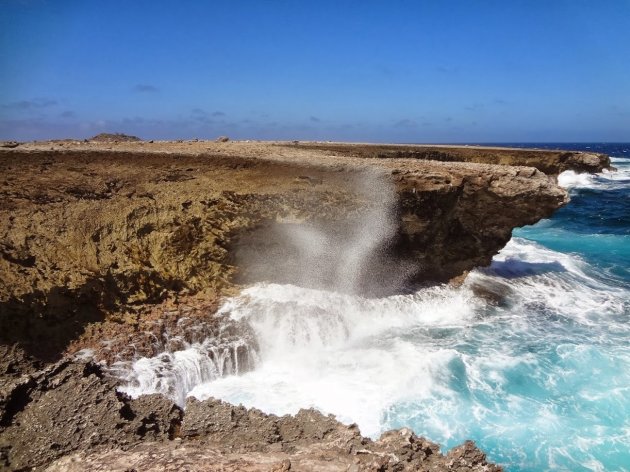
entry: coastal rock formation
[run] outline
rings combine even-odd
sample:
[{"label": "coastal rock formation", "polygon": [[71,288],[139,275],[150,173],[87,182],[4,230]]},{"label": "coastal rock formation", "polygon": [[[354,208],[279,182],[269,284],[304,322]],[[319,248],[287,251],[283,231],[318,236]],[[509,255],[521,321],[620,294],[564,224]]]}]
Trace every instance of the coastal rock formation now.
[{"label": "coastal rock formation", "polygon": [[[437,153],[377,146],[300,143],[164,142],[107,139],[102,142],[65,141],[28,143],[0,152],[0,466],[15,470],[33,467],[68,470],[148,470],[501,470],[486,462],[484,454],[469,442],[443,456],[438,447],[406,430],[385,433],[377,442],[362,437],[356,427],[343,425],[310,409],[282,418],[212,400],[189,400],[184,410],[158,394],[132,399],[116,391],[111,365],[141,356],[154,356],[209,337],[229,344],[235,337],[247,337],[247,328],[214,315],[222,297],[237,293],[242,284],[261,281],[293,283],[298,273],[303,284],[375,296],[412,289],[420,284],[455,281],[474,267],[486,265],[510,238],[512,229],[545,218],[569,199],[552,176],[564,168],[597,170],[607,165],[605,157],[570,153],[533,154],[523,151],[465,151],[442,147]],[[234,348],[233,361],[247,371],[247,354]]]},{"label": "coastal rock formation", "polygon": [[363,437],[355,425],[346,426],[314,410],[301,410],[297,415],[279,417],[212,399],[201,402],[190,398],[184,411],[160,395],[149,395],[133,400],[115,391],[115,383],[98,364],[65,360],[25,376],[0,390],[0,398],[9,399],[2,404],[0,430],[0,465],[10,470],[21,470],[37,467],[50,471],[188,470],[193,471],[228,470],[329,470],[336,471],[359,470],[404,471],[409,470],[462,471],[501,471],[500,467],[488,463],[484,455],[470,441],[442,456],[438,446],[404,429],[384,433],[377,442]]},{"label": "coastal rock formation", "polygon": [[[10,344],[17,342],[41,358],[54,359],[91,323],[134,318],[148,306],[190,295],[209,302],[233,289],[234,283],[266,280],[286,283],[290,266],[300,265],[297,249],[268,236],[289,225],[335,228],[343,226],[361,232],[362,215],[376,208],[386,212],[394,231],[372,251],[382,258],[361,273],[355,289],[367,294],[380,295],[403,289],[411,284],[450,280],[477,266],[489,264],[491,257],[507,243],[514,227],[532,223],[547,216],[567,201],[567,194],[543,173],[533,168],[464,163],[450,163],[393,158],[371,159],[330,156],[293,147],[283,153],[276,146],[232,142],[222,143],[122,143],[115,153],[93,143],[53,143],[52,150],[33,145],[0,152],[0,173],[4,176],[0,193],[0,274],[0,341]],[[392,270],[387,260],[405,265],[405,280],[391,287],[386,282]],[[254,248],[262,264],[242,255]],[[390,200],[384,211],[382,199]]]},{"label": "coastal rock formation", "polygon": [[125,133],[101,133],[89,139],[94,142],[108,143],[129,142],[134,142],[141,141],[139,137],[123,134]]},{"label": "coastal rock formation", "polygon": [[595,173],[610,168],[610,157],[604,154],[575,151],[563,151],[526,148],[522,149],[480,146],[413,145],[358,145],[342,143],[301,143],[300,147],[313,150],[324,151],[341,156],[351,156],[369,158],[404,158],[448,162],[466,162],[534,167],[549,175],[557,175],[563,171],[570,170],[581,173]]}]

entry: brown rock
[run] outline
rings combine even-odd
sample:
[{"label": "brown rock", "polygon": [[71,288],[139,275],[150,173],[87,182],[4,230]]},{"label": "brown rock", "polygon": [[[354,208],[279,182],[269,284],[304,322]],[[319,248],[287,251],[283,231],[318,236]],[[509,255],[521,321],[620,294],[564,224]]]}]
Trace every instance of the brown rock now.
[{"label": "brown rock", "polygon": [[90,141],[105,143],[133,142],[141,141],[141,139],[135,136],[123,134],[123,133],[101,133],[91,138],[90,137]]},{"label": "brown rock", "polygon": [[600,172],[604,169],[610,169],[610,160],[607,155],[576,151],[529,149],[530,148],[519,149],[499,147],[475,146],[429,145],[360,145],[340,143],[302,143],[301,147],[321,151],[332,152],[339,155],[372,158],[401,158],[448,162],[464,162],[534,167],[549,175],[557,175],[566,170],[573,170],[577,172]]},{"label": "brown rock", "polygon": [[[479,265],[486,265],[510,238],[512,229],[548,216],[568,200],[566,193],[540,171],[532,168],[453,162],[438,162],[407,158],[334,156],[304,145],[279,147],[265,143],[233,143],[229,148],[211,143],[159,143],[149,153],[141,143],[121,141],[117,151],[102,151],[103,144],[77,142],[72,150],[46,151],[46,144],[25,144],[14,150],[0,151],[0,172],[8,183],[0,191],[0,343],[20,343],[29,353],[52,360],[87,330],[97,334],[102,323],[143,318],[154,305],[186,295],[216,301],[220,295],[234,290],[234,284],[262,281],[295,283],[294,272],[301,267],[300,253],[281,233],[292,225],[318,225],[335,235],[363,225],[362,215],[375,208],[393,216],[394,233],[366,262],[370,267],[351,289],[372,295],[390,294],[416,283],[447,281]],[[331,279],[324,275],[304,283],[326,288]],[[372,148],[358,146],[352,151],[363,156]],[[209,144],[224,154],[207,154]],[[383,197],[393,201],[384,209]]]},{"label": "brown rock", "polygon": [[109,470],[249,470],[254,471],[323,470],[381,470],[392,471],[423,470],[500,471],[469,441],[445,456],[439,453],[439,447],[405,429],[387,432],[377,441],[362,438],[355,425],[346,426],[314,410],[301,410],[297,415],[279,417],[212,399],[201,402],[190,398],[185,412],[163,397],[151,395],[132,400],[115,391],[115,383],[98,364],[64,360],[32,374],[10,392],[14,399],[9,410],[4,409],[0,435],[0,464],[10,471],[46,467],[48,471]]},{"label": "brown rock", "polygon": [[[215,335],[217,302],[222,295],[235,293],[240,282],[267,281],[288,282],[301,261],[281,233],[288,228],[316,228],[343,234],[359,227],[374,211],[386,216],[393,230],[368,259],[369,267],[354,289],[368,293],[377,286],[393,292],[402,287],[390,281],[393,273],[404,272],[404,283],[446,281],[485,263],[509,240],[513,228],[545,218],[567,201],[567,195],[549,176],[567,168],[597,170],[606,165],[606,157],[581,153],[520,151],[499,149],[428,148],[300,143],[299,147],[291,144],[182,142],[158,143],[150,147],[118,135],[103,136],[105,142],[118,141],[111,151],[101,143],[26,143],[13,150],[0,150],[0,174],[5,180],[0,192],[0,340],[7,358],[0,364],[0,467],[16,469],[47,465],[54,470],[128,470],[289,470],[412,470],[499,470],[470,442],[443,456],[437,446],[405,429],[387,433],[377,442],[362,437],[355,426],[348,426],[308,409],[293,416],[278,417],[212,400],[190,400],[185,414],[168,400],[155,395],[133,400],[115,392],[116,384],[97,363],[63,360],[43,368],[39,360],[58,359],[65,350],[92,349],[106,362],[178,348],[164,334],[173,332],[190,343],[196,335]],[[265,262],[278,260],[277,271]],[[324,276],[313,285],[327,283]]]}]

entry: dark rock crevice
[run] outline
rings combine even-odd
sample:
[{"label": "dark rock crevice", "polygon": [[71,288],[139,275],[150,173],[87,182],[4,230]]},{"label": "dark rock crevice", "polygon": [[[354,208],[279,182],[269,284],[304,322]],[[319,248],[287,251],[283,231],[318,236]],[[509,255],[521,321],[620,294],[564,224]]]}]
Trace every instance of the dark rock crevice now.
[{"label": "dark rock crevice", "polygon": [[[437,446],[404,430],[386,434],[377,442],[361,437],[356,427],[347,427],[310,409],[282,419],[215,400],[189,401],[186,412],[158,394],[132,399],[116,392],[116,383],[99,364],[62,360],[47,367],[10,347],[17,345],[40,360],[52,361],[83,348],[99,349],[105,363],[179,349],[182,342],[218,334],[216,310],[221,296],[234,294],[240,283],[264,281],[295,282],[281,277],[303,261],[295,246],[280,237],[278,231],[324,230],[333,242],[380,231],[382,223],[393,228],[367,244],[366,267],[352,289],[377,296],[404,290],[406,283],[444,283],[488,262],[509,240],[512,229],[549,216],[569,199],[550,175],[566,169],[597,171],[608,164],[604,156],[580,153],[503,150],[330,145],[284,145],[177,143],[150,152],[149,143],[119,142],[110,152],[97,143],[50,143],[56,151],[45,151],[33,144],[0,151],[0,174],[6,176],[0,193],[0,345],[10,359],[0,377],[0,465],[15,470],[56,463],[51,470],[74,470],[72,460],[87,461],[93,470],[105,470],[123,456],[143,471],[171,462],[183,451],[191,470],[209,470],[231,459],[253,471],[261,461],[277,461],[281,470],[337,462],[347,470],[498,470],[470,443],[442,456]],[[404,274],[403,283],[391,283],[394,272]],[[243,334],[235,325],[221,335]],[[250,264],[256,254],[260,255],[260,265]],[[377,224],[366,224],[378,214]]]},{"label": "dark rock crevice", "polygon": [[[378,442],[362,437],[356,425],[347,426],[314,410],[302,410],[294,416],[277,416],[211,399],[205,401],[189,400],[185,411],[158,395],[148,395],[133,399],[115,391],[116,384],[98,364],[64,361],[30,375],[28,398],[20,409],[12,412],[14,418],[0,430],[0,459],[7,470],[28,470],[34,467],[52,467],[47,470],[76,470],[76,464],[93,463],[91,470],[118,470],[107,451],[115,451],[118,457],[127,457],[126,464],[137,462],[143,465],[144,451],[149,448],[151,461],[138,470],[168,470],[180,448],[186,449],[187,470],[221,470],[224,460],[257,466],[248,470],[270,470],[262,464],[268,461],[294,465],[297,469],[318,470],[321,464],[336,464],[332,470],[346,470],[354,463],[361,470],[408,471],[424,468],[439,471],[498,471],[502,469],[487,462],[486,456],[470,441],[443,456],[439,451],[439,447],[405,429],[384,433]],[[21,399],[26,391],[16,386],[7,393]]]}]

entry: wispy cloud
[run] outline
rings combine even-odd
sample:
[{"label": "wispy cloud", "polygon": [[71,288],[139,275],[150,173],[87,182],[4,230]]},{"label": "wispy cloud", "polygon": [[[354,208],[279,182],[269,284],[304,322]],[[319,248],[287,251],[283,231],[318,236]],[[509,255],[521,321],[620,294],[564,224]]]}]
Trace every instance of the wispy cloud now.
[{"label": "wispy cloud", "polygon": [[159,90],[156,86],[149,84],[136,84],[133,88],[132,90],[137,93],[155,93],[159,92]]},{"label": "wispy cloud", "polygon": [[310,116],[309,119],[312,122],[318,123],[322,121],[317,117],[315,116]]},{"label": "wispy cloud", "polygon": [[76,113],[74,111],[70,110],[66,110],[59,114],[59,117],[68,119],[69,118],[74,118],[76,117]]},{"label": "wispy cloud", "polygon": [[46,98],[36,98],[29,100],[24,100],[7,103],[2,105],[2,109],[22,110],[41,109],[55,106],[59,103],[55,100]]},{"label": "wispy cloud", "polygon": [[216,121],[221,122],[225,122],[221,118],[225,117],[226,113],[219,111],[215,111],[210,113],[205,110],[201,108],[195,108],[191,110],[191,114],[190,116],[193,120],[205,123],[213,123]]},{"label": "wispy cloud", "polygon": [[191,113],[190,118],[195,121],[206,124],[210,124],[214,122],[213,121],[208,113],[204,110],[200,108],[195,108],[191,110]]},{"label": "wispy cloud", "polygon": [[465,107],[466,110],[471,111],[479,111],[485,108],[484,104],[482,103],[475,103],[473,104]]},{"label": "wispy cloud", "polygon": [[417,127],[417,122],[413,120],[404,118],[396,122],[392,125],[396,128],[413,128]]}]

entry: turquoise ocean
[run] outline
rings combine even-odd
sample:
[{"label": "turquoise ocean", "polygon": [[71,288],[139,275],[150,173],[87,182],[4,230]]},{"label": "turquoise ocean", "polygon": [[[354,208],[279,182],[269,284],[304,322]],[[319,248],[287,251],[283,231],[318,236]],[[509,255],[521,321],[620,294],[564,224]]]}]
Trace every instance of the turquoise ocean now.
[{"label": "turquoise ocean", "polygon": [[[211,340],[153,358],[140,358],[124,369],[125,391],[133,395],[161,391],[183,404],[187,395],[202,398],[215,397],[282,415],[311,407],[336,415],[341,421],[358,424],[363,434],[376,437],[385,430],[407,426],[448,449],[470,438],[507,471],[630,471],[630,144],[557,143],[549,144],[509,144],[524,147],[578,149],[609,154],[617,171],[592,175],[564,172],[558,180],[570,193],[571,201],[548,219],[514,231],[512,239],[488,267],[473,271],[461,287],[440,286],[422,289],[414,293],[375,299],[290,285],[261,283],[246,288],[240,295],[226,301],[220,313],[250,325],[257,339],[256,367],[244,373],[232,364],[226,369],[227,347],[219,354]],[[479,296],[480,289],[491,296]]]}]

